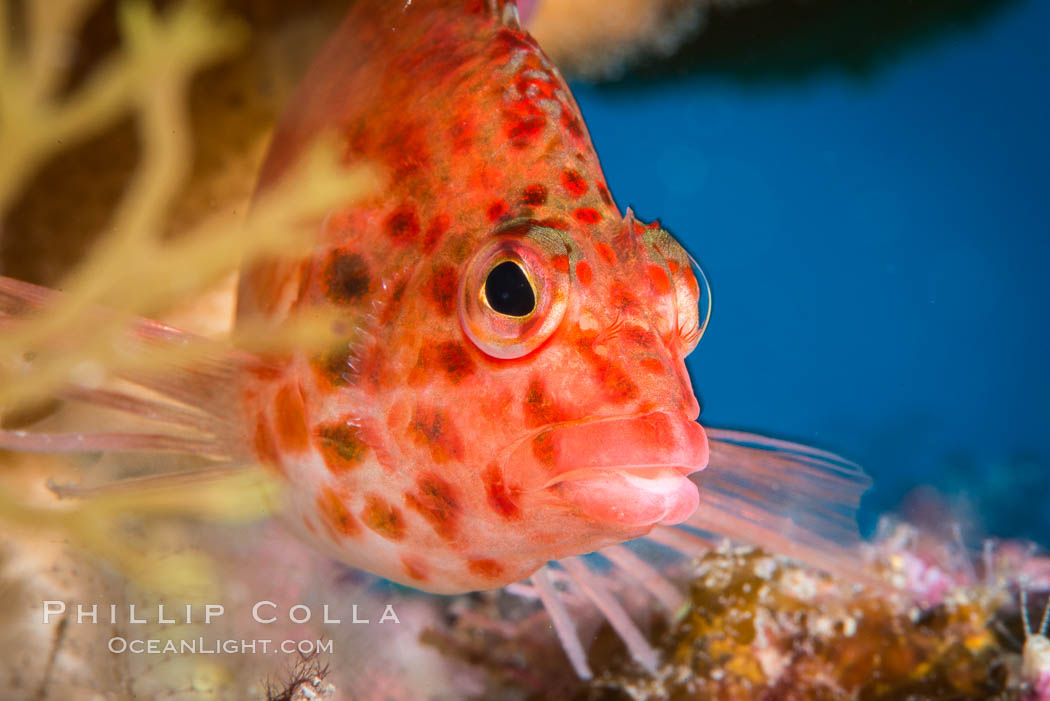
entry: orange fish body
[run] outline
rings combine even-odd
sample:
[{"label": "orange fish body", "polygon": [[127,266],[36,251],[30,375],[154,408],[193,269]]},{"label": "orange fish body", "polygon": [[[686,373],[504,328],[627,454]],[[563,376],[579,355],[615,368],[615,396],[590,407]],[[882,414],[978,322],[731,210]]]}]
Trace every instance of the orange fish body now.
[{"label": "orange fish body", "polygon": [[290,484],[292,520],[344,561],[416,588],[446,593],[495,588],[526,577],[547,562],[644,535],[656,524],[682,522],[698,507],[697,487],[685,476],[707,465],[708,445],[683,359],[699,341],[699,288],[687,255],[667,232],[621,215],[610,195],[577,106],[561,76],[518,24],[513,5],[482,0],[360,0],[313,65],[278,130],[261,178],[263,188],[275,182],[318,134],[337,134],[348,162],[372,164],[382,174],[382,193],[326,217],[315,253],[305,260],[274,262],[244,272],[239,291],[238,318],[283,321],[315,308],[338,309],[345,340],[323,356],[294,355],[276,378],[255,381],[246,394],[245,409],[257,458],[275,465]]}]

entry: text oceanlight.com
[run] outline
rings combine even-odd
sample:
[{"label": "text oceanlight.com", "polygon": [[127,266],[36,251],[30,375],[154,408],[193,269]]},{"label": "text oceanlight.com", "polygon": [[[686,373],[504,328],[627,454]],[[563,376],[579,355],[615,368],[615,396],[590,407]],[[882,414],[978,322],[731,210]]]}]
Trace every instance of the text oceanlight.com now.
[{"label": "text oceanlight.com", "polygon": [[333,640],[287,640],[275,641],[268,639],[238,640],[211,640],[201,637],[196,639],[172,640],[126,638],[118,636],[109,639],[107,646],[110,652],[116,654],[237,654],[298,653],[305,656],[326,653],[333,653]]}]

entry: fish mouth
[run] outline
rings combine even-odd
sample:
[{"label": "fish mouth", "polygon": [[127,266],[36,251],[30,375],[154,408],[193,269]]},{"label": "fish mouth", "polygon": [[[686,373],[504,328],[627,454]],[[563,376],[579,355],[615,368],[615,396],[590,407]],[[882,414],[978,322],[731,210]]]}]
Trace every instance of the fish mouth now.
[{"label": "fish mouth", "polygon": [[661,524],[670,525],[684,521],[696,510],[699,500],[698,488],[687,476],[706,467],[709,456],[707,436],[701,426],[681,412],[656,412],[638,416],[611,417],[550,425],[532,438],[530,456],[521,446],[511,457],[508,469],[518,472],[521,480],[508,476],[528,490],[551,490],[586,517],[603,525],[635,529]]}]

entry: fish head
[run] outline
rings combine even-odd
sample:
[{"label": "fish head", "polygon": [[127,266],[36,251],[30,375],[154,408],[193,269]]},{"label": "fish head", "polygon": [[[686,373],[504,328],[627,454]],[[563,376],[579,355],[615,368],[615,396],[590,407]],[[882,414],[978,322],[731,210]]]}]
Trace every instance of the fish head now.
[{"label": "fish head", "polygon": [[[491,503],[527,521],[531,540],[573,555],[644,534],[655,525],[679,523],[693,513],[699,500],[695,485],[685,477],[707,465],[708,450],[704,431],[696,421],[699,410],[683,361],[701,335],[698,308],[700,290],[685,253],[667,232],[620,217],[612,205],[593,203],[601,218],[578,222],[544,211],[542,219],[513,220],[479,245],[460,275],[458,314],[463,335],[489,360],[469,395],[481,410],[473,420],[492,440],[477,460],[487,460],[483,472]],[[570,195],[551,202],[551,209],[580,208]],[[605,188],[598,171],[580,175],[600,192]],[[492,484],[499,485],[500,499],[491,499]]]},{"label": "fish head", "polygon": [[370,163],[385,177],[380,193],[327,216],[316,252],[306,260],[255,267],[241,280],[241,313],[288,316],[322,305],[342,313],[345,336],[335,349],[298,358],[293,411],[271,410],[305,423],[306,441],[274,441],[282,467],[299,498],[307,528],[335,546],[346,560],[387,577],[433,591],[453,592],[496,587],[525,577],[546,562],[643,535],[657,524],[682,522],[698,506],[697,488],[686,476],[706,466],[708,447],[684,361],[703,331],[697,308],[701,292],[688,256],[668,232],[620,213],[611,196],[575,101],[559,73],[515,20],[511,3],[360,1],[311,70],[276,134],[262,179],[274,181],[309,140],[327,129],[339,134],[349,161]]}]

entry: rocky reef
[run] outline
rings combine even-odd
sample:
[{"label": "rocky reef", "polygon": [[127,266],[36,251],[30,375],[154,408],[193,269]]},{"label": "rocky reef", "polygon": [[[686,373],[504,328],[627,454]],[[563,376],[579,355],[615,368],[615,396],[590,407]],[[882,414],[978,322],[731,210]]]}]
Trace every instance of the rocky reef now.
[{"label": "rocky reef", "polygon": [[[1027,633],[1019,612],[1019,586],[1033,589],[1028,604],[1035,619],[1046,603],[1045,561],[1021,544],[989,542],[979,554],[972,554],[952,538],[940,538],[888,520],[879,536],[858,553],[856,578],[847,579],[814,570],[794,560],[726,542],[681,569],[677,575],[689,592],[685,605],[669,618],[654,614],[652,605],[635,598],[631,615],[648,625],[650,636],[661,652],[662,663],[654,676],[633,661],[608,625],[593,622],[593,614],[576,608],[576,617],[591,629],[589,661],[597,676],[588,683],[576,682],[565,665],[550,663],[558,657],[557,643],[549,632],[526,616],[511,626],[506,602],[479,602],[447,633],[429,632],[429,640],[470,664],[487,670],[493,689],[512,690],[526,698],[570,698],[578,701],[721,699],[875,700],[892,699],[1039,699],[1039,669],[1030,660],[1038,635]],[[621,597],[631,602],[631,593],[620,590]]]}]

